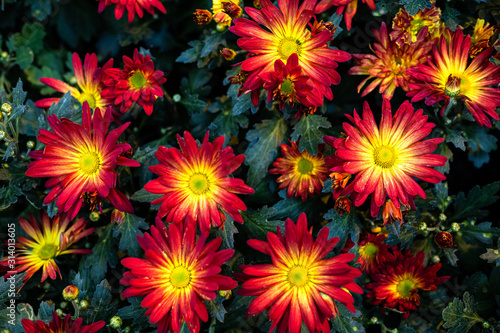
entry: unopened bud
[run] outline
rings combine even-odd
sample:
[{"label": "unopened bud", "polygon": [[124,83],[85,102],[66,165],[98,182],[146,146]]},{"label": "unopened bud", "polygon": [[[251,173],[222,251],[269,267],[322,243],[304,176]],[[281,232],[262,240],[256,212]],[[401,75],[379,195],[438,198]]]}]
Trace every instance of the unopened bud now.
[{"label": "unopened bud", "polygon": [[8,103],[3,103],[1,107],[1,111],[6,114],[9,115],[11,114],[12,110],[12,106]]},{"label": "unopened bud", "polygon": [[80,300],[79,307],[82,310],[88,309],[87,308],[89,304],[88,301],[84,300],[82,300],[81,302]]},{"label": "unopened bud", "polygon": [[110,327],[117,329],[120,328],[123,322],[120,316],[115,316],[110,319]]},{"label": "unopened bud", "polygon": [[89,219],[93,222],[97,222],[100,218],[100,214],[98,212],[94,211],[92,211],[89,216]]},{"label": "unopened bud", "polygon": [[114,209],[111,214],[111,220],[112,224],[114,222],[118,224],[119,226],[123,222],[126,215],[126,213],[121,211],[117,209]]},{"label": "unopened bud", "polygon": [[199,25],[205,25],[211,22],[212,18],[212,13],[211,15],[210,11],[202,9],[196,9],[196,10],[193,14],[193,21],[197,23]]},{"label": "unopened bud", "polygon": [[223,48],[220,52],[222,55],[226,60],[230,61],[234,59],[236,55],[236,52],[234,50],[227,48]]},{"label": "unopened bud", "polygon": [[79,295],[79,291],[77,287],[73,285],[68,285],[63,291],[62,293],[63,297],[66,301],[71,301],[75,300],[78,296]]},{"label": "unopened bud", "polygon": [[219,294],[220,296],[226,298],[224,299],[228,299],[231,298],[232,294],[232,291],[230,290],[219,290]]},{"label": "unopened bud", "polygon": [[28,149],[33,149],[35,145],[35,144],[34,142],[30,140],[30,141],[27,142],[26,145]]},{"label": "unopened bud", "polygon": [[4,139],[6,135],[5,131],[1,130],[0,131],[0,140],[3,140]]}]

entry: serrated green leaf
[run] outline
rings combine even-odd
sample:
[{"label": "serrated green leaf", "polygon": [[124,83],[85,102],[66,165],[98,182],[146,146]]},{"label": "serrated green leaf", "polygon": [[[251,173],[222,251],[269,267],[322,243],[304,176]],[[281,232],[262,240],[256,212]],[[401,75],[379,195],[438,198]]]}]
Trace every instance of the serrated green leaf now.
[{"label": "serrated green leaf", "polygon": [[0,211],[4,210],[11,206],[13,204],[17,202],[19,195],[20,197],[23,193],[22,191],[19,187],[15,186],[8,186],[0,188]]},{"label": "serrated green leaf", "polygon": [[500,237],[497,242],[498,245],[499,243],[499,248],[496,249],[488,248],[486,253],[480,255],[480,258],[486,260],[487,260],[487,262],[491,264],[495,263],[497,265],[495,266],[500,266]]},{"label": "serrated green leaf", "polygon": [[325,228],[329,228],[329,234],[328,238],[339,237],[339,241],[336,248],[342,248],[345,244],[349,235],[351,239],[354,243],[358,243],[360,232],[361,232],[360,225],[356,212],[354,208],[352,208],[350,213],[345,213],[341,215],[334,209],[330,209],[323,217],[324,219],[332,221],[325,225]]},{"label": "serrated green leaf", "polygon": [[[17,298],[21,296],[17,292],[23,284],[23,280],[27,273],[23,273],[21,274],[16,274],[11,277],[13,278],[8,279],[0,278],[0,304],[4,305],[7,302],[14,297]],[[13,282],[13,285],[10,283]]]},{"label": "serrated green leaf", "polygon": [[291,134],[291,140],[296,142],[300,136],[299,149],[302,152],[305,148],[309,154],[314,155],[318,155],[318,144],[323,142],[323,138],[326,133],[320,128],[330,128],[331,124],[325,117],[318,115],[315,114],[307,116],[303,116],[295,126],[293,131]]},{"label": "serrated green leaf", "polygon": [[405,10],[410,14],[408,15],[414,16],[419,10],[423,10],[426,8],[431,8],[432,4],[430,0],[400,0],[398,4],[403,5],[405,6]]},{"label": "serrated green leaf", "polygon": [[457,266],[458,258],[455,252],[458,250],[455,248],[444,248],[443,251],[444,254],[450,264],[455,267]]},{"label": "serrated green leaf", "polygon": [[156,152],[159,149],[147,146],[145,147],[139,147],[135,152],[132,158],[134,160],[140,163],[141,165],[147,163],[150,159],[154,157]]},{"label": "serrated green leaf", "polygon": [[96,244],[92,250],[93,252],[85,257],[81,264],[80,272],[84,272],[88,277],[88,279],[95,282],[103,279],[108,269],[108,265],[112,268],[114,268],[118,262],[117,252],[114,247],[116,243],[116,238],[112,237],[114,224],[109,224],[103,231]]},{"label": "serrated green leaf", "polygon": [[12,103],[14,107],[22,106],[24,104],[27,94],[27,92],[23,91],[23,84],[20,78],[18,81],[16,87],[13,89],[12,94],[13,103]]},{"label": "serrated green leaf", "polygon": [[124,319],[133,319],[133,325],[137,327],[142,327],[147,325],[149,321],[146,315],[147,309],[142,307],[141,304],[143,297],[131,297],[126,300],[132,305],[123,307],[118,310],[117,315]]},{"label": "serrated green leaf", "polygon": [[276,215],[277,211],[274,207],[268,208],[266,204],[262,209],[255,211],[249,211],[242,213],[244,221],[242,227],[246,229],[249,236],[249,238],[261,239],[262,240],[266,239],[268,232],[272,232],[276,233],[277,227],[280,226],[283,231],[284,226],[284,222],[280,220],[269,220],[272,216]]},{"label": "serrated green leaf", "polygon": [[143,232],[139,229],[147,230],[149,226],[143,219],[132,214],[127,213],[123,221],[120,225],[116,225],[113,232],[113,237],[118,237],[116,236],[121,235],[119,243],[119,248],[124,254],[127,250],[129,256],[134,257],[140,257],[141,252],[139,244],[137,240],[137,236],[143,236]]},{"label": "serrated green leaf", "polygon": [[476,185],[475,187],[470,190],[466,197],[462,191],[457,195],[455,199],[454,209],[455,209],[454,215],[449,220],[456,221],[461,220],[471,216],[476,218],[486,216],[487,212],[480,209],[494,203],[499,198],[496,195],[500,189],[500,181],[498,181],[487,185],[482,188]]},{"label": "serrated green leaf", "polygon": [[180,103],[185,106],[188,111],[193,112],[198,112],[203,110],[207,107],[207,103],[206,102],[199,99],[199,95],[194,93],[193,94],[189,93],[186,93],[182,98]]},{"label": "serrated green leaf", "polygon": [[398,328],[398,333],[417,333],[417,332],[414,328],[408,327],[406,324],[404,325],[403,326]]},{"label": "serrated green leaf", "polygon": [[455,31],[460,22],[459,18],[457,17],[461,15],[459,11],[446,5],[441,17],[445,23],[446,27],[450,28],[453,31]]},{"label": "serrated green leaf", "polygon": [[239,133],[239,128],[248,128],[248,118],[244,115],[240,114],[235,116],[231,111],[224,111],[219,113],[212,123],[215,127],[214,130],[210,130],[214,135],[223,136],[228,140],[232,135],[237,136]]},{"label": "serrated green leaf", "polygon": [[47,302],[44,301],[40,303],[40,306],[38,312],[38,318],[41,320],[46,322],[51,320],[54,312],[55,310],[55,304],[53,303],[49,306]]},{"label": "serrated green leaf", "polygon": [[[58,102],[51,105],[47,113],[49,115],[55,114],[59,119],[63,117],[70,118],[75,114],[76,114],[76,110],[74,104],[74,98],[72,97],[70,92],[67,92]],[[45,126],[48,127],[48,122],[47,124],[45,120]]]},{"label": "serrated green leaf", "polygon": [[275,160],[278,153],[278,148],[283,140],[284,140],[287,127],[283,119],[279,119],[275,119],[265,120],[261,123],[254,125],[255,129],[248,131],[246,138],[250,143],[245,153],[246,157],[245,164],[249,166],[248,177],[248,183],[251,187],[255,187],[268,173],[268,166]]},{"label": "serrated green leaf", "polygon": [[475,311],[476,305],[473,300],[473,298],[467,291],[463,296],[463,302],[458,298],[454,298],[453,302],[444,309],[442,315],[445,322],[443,325],[444,328],[450,328],[449,333],[465,333],[469,331],[475,324],[484,321]]},{"label": "serrated green leaf", "polygon": [[228,95],[232,100],[233,104],[232,111],[234,116],[236,116],[240,115],[253,108],[254,106],[251,99],[251,95],[249,94],[243,94],[239,97],[237,96],[238,92],[238,86],[236,85],[231,85],[228,90]]},{"label": "serrated green leaf", "polygon": [[468,126],[463,129],[467,136],[467,144],[469,148],[468,155],[468,159],[473,162],[474,166],[477,168],[481,167],[484,164],[489,162],[490,158],[490,153],[497,149],[497,139],[495,136],[488,134],[489,128],[482,126]]},{"label": "serrated green leaf", "polygon": [[196,40],[188,42],[188,45],[192,47],[182,52],[180,56],[174,61],[178,62],[187,63],[191,63],[196,62],[199,57],[204,44],[201,40]]},{"label": "serrated green leaf", "polygon": [[331,320],[333,328],[333,332],[344,333],[364,333],[365,329],[362,324],[356,320],[361,317],[361,313],[358,309],[354,314],[347,309],[342,303],[336,302],[337,307],[339,314]]},{"label": "serrated green leaf", "polygon": [[222,243],[222,247],[226,249],[233,249],[234,247],[234,234],[239,232],[237,228],[236,228],[234,224],[234,220],[229,215],[224,213],[226,217],[226,219],[224,225],[216,231],[216,237],[221,237],[223,242]]},{"label": "serrated green leaf", "polygon": [[287,191],[283,190],[279,192],[280,197],[284,199],[276,203],[272,208],[276,209],[276,213],[271,217],[275,219],[282,220],[289,218],[296,221],[298,217],[301,213],[305,213],[309,217],[318,213],[318,202],[317,198],[313,198],[305,201],[294,197],[286,198],[286,192]]},{"label": "serrated green leaf", "polygon": [[408,247],[416,236],[415,230],[406,224],[402,226],[397,221],[386,226],[387,229],[391,231],[385,241],[386,244],[393,246],[399,244],[402,249]]},{"label": "serrated green leaf", "polygon": [[96,286],[96,289],[92,296],[89,306],[84,314],[82,311],[82,316],[88,325],[99,320],[103,320],[108,321],[112,314],[116,313],[116,306],[112,304],[113,298],[111,294],[111,286],[105,278],[101,283]]},{"label": "serrated green leaf", "polygon": [[464,152],[466,148],[465,143],[468,140],[463,136],[463,132],[459,130],[447,129],[446,142],[450,142],[454,144],[455,147],[460,148]]},{"label": "serrated green leaf", "polygon": [[464,225],[461,227],[460,234],[462,238],[466,243],[471,244],[476,244],[477,242],[481,242],[487,244],[492,244],[492,239],[497,239],[500,235],[500,228],[495,227],[491,227],[492,223],[490,222],[483,222],[478,224],[472,225]]},{"label": "serrated green leaf", "polygon": [[213,53],[217,52],[219,46],[222,45],[226,46],[226,41],[223,34],[220,33],[216,31],[212,31],[212,33],[204,38],[203,42],[204,42],[203,48],[201,50],[200,57],[205,57]]},{"label": "serrated green leaf", "polygon": [[157,194],[146,191],[143,187],[141,189],[134,193],[130,198],[131,200],[141,202],[151,202],[163,196],[161,195],[163,194]]},{"label": "serrated green leaf", "polygon": [[224,317],[227,312],[225,308],[222,303],[224,299],[218,295],[214,301],[206,301],[204,302],[209,313],[212,318],[216,318],[219,322],[224,322]]}]

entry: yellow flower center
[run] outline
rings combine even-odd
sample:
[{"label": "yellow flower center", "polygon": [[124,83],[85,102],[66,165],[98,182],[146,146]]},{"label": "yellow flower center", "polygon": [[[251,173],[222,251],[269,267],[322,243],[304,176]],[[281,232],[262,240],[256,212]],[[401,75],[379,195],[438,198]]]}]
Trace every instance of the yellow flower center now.
[{"label": "yellow flower center", "polygon": [[58,246],[54,244],[45,244],[39,251],[38,255],[42,260],[46,260],[54,258],[57,252],[58,248]]},{"label": "yellow flower center", "polygon": [[192,175],[189,180],[189,187],[193,193],[198,195],[202,194],[208,190],[209,190],[210,183],[208,179],[205,175],[197,173]]},{"label": "yellow flower center", "polygon": [[288,78],[284,80],[281,85],[281,93],[287,95],[288,95],[291,93],[292,93],[294,86],[293,87],[293,82],[289,79]]},{"label": "yellow flower center", "polygon": [[80,171],[85,174],[90,175],[94,174],[100,170],[100,166],[101,166],[99,155],[95,152],[89,152],[82,154],[79,161]]},{"label": "yellow flower center", "polygon": [[179,266],[174,268],[170,276],[170,281],[172,285],[176,288],[184,288],[189,285],[189,284],[191,280],[191,275],[188,269],[182,266]]},{"label": "yellow flower center", "polygon": [[363,245],[363,250],[362,252],[368,256],[372,256],[376,255],[378,251],[378,247],[374,244],[369,242],[364,247]]},{"label": "yellow flower center", "polygon": [[300,58],[301,46],[301,42],[298,40],[294,39],[290,37],[286,37],[279,43],[278,50],[278,55],[279,53],[281,59],[285,61],[286,61],[291,54],[296,53]]},{"label": "yellow flower center", "polygon": [[142,73],[143,72],[138,71],[134,73],[129,79],[131,86],[135,89],[140,89],[144,87],[147,83],[147,80]]},{"label": "yellow flower center", "polygon": [[301,287],[305,285],[308,281],[309,279],[308,274],[308,270],[306,267],[300,266],[295,266],[290,269],[290,270],[288,274],[288,279],[290,283],[292,286]]},{"label": "yellow flower center", "polygon": [[398,284],[396,288],[400,296],[404,298],[411,296],[415,291],[416,290],[415,285],[416,285],[414,281],[410,279],[402,279]]},{"label": "yellow flower center", "polygon": [[383,146],[376,148],[374,151],[374,163],[378,166],[382,167],[383,168],[389,168],[393,166],[396,162],[397,158],[393,148],[389,146]]},{"label": "yellow flower center", "polygon": [[84,102],[87,101],[90,108],[94,109],[95,108],[97,103],[97,99],[95,95],[91,93],[85,92],[83,92],[78,99],[81,104],[83,105]]},{"label": "yellow flower center", "polygon": [[309,174],[313,169],[313,163],[309,160],[302,158],[297,164],[297,171],[302,174],[305,175]]}]

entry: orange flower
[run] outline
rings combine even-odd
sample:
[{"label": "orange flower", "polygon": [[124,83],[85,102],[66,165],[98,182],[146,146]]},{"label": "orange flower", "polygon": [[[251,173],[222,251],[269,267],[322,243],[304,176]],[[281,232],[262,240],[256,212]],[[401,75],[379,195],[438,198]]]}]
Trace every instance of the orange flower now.
[{"label": "orange flower", "polygon": [[269,333],[276,328],[278,332],[300,333],[302,321],[310,332],[330,332],[329,320],[339,314],[334,300],[341,303],[354,314],[355,309],[353,304],[354,300],[350,292],[363,293],[362,289],[353,280],[362,274],[359,270],[347,264],[356,257],[351,253],[346,253],[325,259],[324,258],[335,246],[339,241],[338,236],[328,239],[329,229],[325,228],[321,229],[316,239],[312,238],[312,228],[308,230],[306,217],[303,212],[299,217],[296,224],[290,219],[286,219],[284,235],[279,226],[276,234],[272,232],[267,233],[267,242],[254,239],[248,240],[248,245],[258,251],[271,256],[272,260],[271,264],[244,266],[242,274],[237,274],[237,278],[244,281],[241,289],[236,292],[242,296],[257,296],[250,305],[247,312],[247,316],[256,315],[268,309],[269,318],[272,322]]},{"label": "orange flower", "polygon": [[276,160],[273,164],[275,168],[268,171],[272,174],[279,174],[280,176],[277,181],[280,189],[287,189],[287,197],[291,197],[295,194],[295,197],[301,197],[304,202],[308,196],[313,196],[320,193],[323,187],[324,182],[328,177],[329,169],[323,159],[322,148],[320,146],[317,157],[311,155],[305,150],[300,153],[297,142],[291,142],[291,147],[285,144],[281,144],[283,157]]},{"label": "orange flower", "polygon": [[205,25],[211,22],[212,18],[212,14],[207,10],[196,9],[196,10],[193,14],[193,20],[199,25]]},{"label": "orange flower", "polygon": [[335,158],[328,159],[334,166],[330,171],[355,175],[355,179],[342,190],[341,195],[350,195],[355,205],[359,206],[364,203],[368,196],[372,193],[371,208],[371,213],[373,217],[377,216],[380,208],[384,203],[387,195],[397,208],[401,205],[413,204],[413,197],[418,195],[425,199],[425,193],[413,178],[418,178],[431,183],[437,183],[445,179],[444,175],[429,167],[443,166],[448,158],[440,155],[431,154],[444,139],[436,138],[422,141],[431,131],[435,125],[428,122],[421,109],[414,112],[413,106],[407,101],[402,104],[393,116],[389,100],[384,100],[382,108],[382,117],[379,128],[376,124],[371,111],[367,102],[364,103],[362,119],[355,110],[354,117],[347,115],[354,125],[344,123],[345,138],[336,138],[325,136],[324,141],[336,149]]},{"label": "orange flower", "polygon": [[104,10],[106,6],[115,5],[114,13],[117,20],[121,19],[126,9],[128,13],[128,22],[131,23],[134,18],[136,13],[141,19],[143,16],[143,10],[147,11],[150,15],[155,15],[154,8],[165,14],[166,10],[163,5],[159,0],[96,0],[100,2],[99,4],[98,11],[100,13]]}]

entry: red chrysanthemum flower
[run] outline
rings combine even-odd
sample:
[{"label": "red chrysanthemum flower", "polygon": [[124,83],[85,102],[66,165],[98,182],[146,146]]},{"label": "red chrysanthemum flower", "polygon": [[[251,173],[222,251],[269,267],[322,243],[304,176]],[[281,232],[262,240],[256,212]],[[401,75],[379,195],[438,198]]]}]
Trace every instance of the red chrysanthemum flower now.
[{"label": "red chrysanthemum flower", "polygon": [[[250,57],[243,61],[241,65],[242,70],[250,73],[243,84],[243,92],[252,92],[252,100],[256,106],[258,102],[258,93],[264,82],[261,76],[268,72],[272,72],[275,61],[280,60],[286,62],[291,55],[295,53],[298,57],[298,64],[302,69],[303,75],[308,76],[315,92],[320,96],[331,100],[333,96],[330,85],[340,83],[340,76],[335,70],[338,66],[337,62],[344,62],[350,60],[350,54],[344,51],[327,48],[327,44],[332,38],[330,31],[325,30],[313,35],[308,28],[308,23],[314,16],[313,10],[317,0],[306,0],[299,6],[299,0],[278,0],[279,8],[275,7],[269,0],[261,0],[262,10],[249,7],[245,8],[246,12],[254,21],[243,18],[238,18],[234,20],[235,25],[228,29],[240,37],[237,42],[240,47],[250,53]],[[267,30],[263,29],[260,25],[264,26]]]},{"label": "red chrysanthemum flower", "polygon": [[154,15],[154,7],[164,14],[167,12],[163,5],[159,0],[96,0],[100,2],[99,3],[98,12],[100,13],[104,10],[106,6],[115,5],[114,13],[117,20],[121,19],[126,9],[128,13],[128,22],[131,23],[134,18],[136,13],[141,19],[143,16],[143,10],[147,11],[149,14]]},{"label": "red chrysanthemum flower", "polygon": [[308,230],[306,216],[302,212],[296,224],[289,218],[285,223],[285,233],[278,227],[276,234],[271,232],[267,233],[267,242],[254,239],[249,240],[248,244],[253,248],[270,256],[273,264],[242,266],[244,272],[236,276],[244,282],[238,294],[246,296],[259,296],[253,300],[248,309],[247,316],[257,315],[270,307],[268,314],[272,323],[269,333],[277,327],[277,332],[288,332],[297,333],[301,331],[301,324],[303,320],[310,332],[330,332],[329,319],[336,316],[338,312],[334,300],[345,305],[351,312],[355,312],[351,292],[362,294],[362,290],[353,280],[361,275],[360,270],[347,265],[356,256],[351,253],[344,253],[328,259],[323,259],[335,246],[339,240],[338,236],[328,239],[329,229],[325,227],[318,234],[315,241],[312,236],[312,228]]},{"label": "red chrysanthemum flower", "polygon": [[[49,276],[53,280],[57,278],[57,273],[61,278],[61,273],[55,259],[61,255],[70,254],[88,254],[93,251],[85,249],[67,249],[73,244],[92,233],[94,228],[85,229],[86,223],[82,217],[68,228],[70,221],[66,214],[57,214],[51,219],[46,212],[40,211],[40,224],[32,214],[29,214],[28,220],[20,216],[19,223],[22,228],[30,238],[19,236],[16,245],[15,262],[16,268],[8,270],[19,273],[25,271],[27,272],[23,282],[26,283],[38,270],[42,269],[42,275],[41,282],[45,281]],[[0,262],[0,266],[9,267],[12,262],[8,257],[4,257]],[[6,279],[13,274],[8,272],[5,276]]]},{"label": "red chrysanthemum flower", "polygon": [[96,333],[107,324],[103,321],[99,321],[89,325],[82,326],[83,319],[79,318],[74,321],[68,313],[63,320],[54,310],[52,321],[48,325],[41,320],[34,321],[27,319],[22,319],[21,323],[22,323],[25,333]]},{"label": "red chrysanthemum flower", "polygon": [[185,229],[183,224],[170,224],[168,229],[160,219],[156,217],[156,226],[151,226],[151,233],[145,233],[144,237],[137,236],[140,245],[145,251],[145,259],[133,258],[126,258],[121,261],[124,266],[130,269],[119,282],[128,287],[122,292],[122,297],[133,297],[146,295],[141,304],[145,308],[149,308],[146,313],[150,318],[151,323],[158,323],[158,332],[179,332],[184,321],[191,332],[196,333],[200,331],[200,319],[205,322],[208,320],[208,314],[203,301],[213,301],[216,296],[215,292],[219,290],[231,290],[237,286],[237,282],[228,277],[218,274],[221,270],[221,265],[232,257],[234,250],[229,249],[217,251],[221,245],[222,239],[218,237],[206,244],[208,233],[202,233],[197,240],[195,221],[186,221]]},{"label": "red chrysanthemum flower", "polygon": [[375,55],[369,54],[352,54],[357,66],[351,68],[348,73],[352,75],[367,75],[369,76],[358,85],[358,93],[369,80],[374,79],[366,88],[361,95],[363,97],[379,86],[379,91],[384,99],[392,99],[394,92],[397,87],[401,87],[404,91],[409,92],[409,83],[416,80],[407,73],[408,68],[414,68],[419,64],[426,62],[426,54],[430,52],[433,44],[426,41],[427,28],[421,29],[417,36],[417,40],[410,44],[404,44],[400,46],[394,41],[390,39],[386,25],[383,22],[379,31],[375,30],[372,31],[378,43],[373,44],[372,49]]},{"label": "red chrysanthemum flower", "polygon": [[489,41],[493,34],[494,34],[495,28],[494,26],[491,26],[482,19],[478,18],[475,25],[473,33],[471,37],[471,48],[469,52],[469,57],[473,58],[483,50],[489,47]]},{"label": "red chrysanthemum flower", "polygon": [[312,86],[308,84],[309,77],[303,74],[301,68],[298,63],[298,57],[295,52],[287,60],[286,66],[280,58],[274,62],[274,71],[263,73],[260,77],[264,82],[263,88],[268,91],[268,97],[267,102],[269,103],[272,99],[279,102],[279,108],[282,110],[286,101],[293,107],[296,102],[305,106],[321,106],[323,103],[322,96],[317,94],[317,91],[313,90]]},{"label": "red chrysanthemum flower", "polygon": [[153,104],[156,99],[163,96],[163,91],[161,86],[166,80],[162,71],[154,69],[154,64],[149,55],[144,56],[134,49],[133,59],[123,55],[124,69],[111,68],[106,69],[106,73],[110,77],[103,83],[107,86],[103,91],[103,95],[113,100],[115,105],[119,106],[120,112],[124,113],[131,107],[134,102],[143,107],[147,115],[151,115],[153,111]]},{"label": "red chrysanthemum flower", "polygon": [[431,8],[426,8],[423,10],[420,9],[414,16],[409,15],[405,8],[401,8],[392,21],[392,28],[393,30],[390,34],[391,39],[399,45],[416,43],[415,42],[419,39],[418,34],[424,27],[427,27],[427,33],[424,37],[425,40],[430,40],[439,37],[442,33],[445,26],[441,19],[441,10],[433,5]]},{"label": "red chrysanthemum flower", "polygon": [[434,46],[432,57],[424,64],[419,64],[416,68],[408,69],[407,73],[418,80],[409,84],[410,90],[407,94],[415,102],[425,99],[425,105],[433,105],[444,99],[445,102],[440,114],[444,114],[445,108],[456,100],[463,100],[467,109],[471,112],[475,120],[481,125],[492,127],[489,116],[498,121],[499,115],[494,111],[500,104],[500,89],[493,87],[500,83],[500,67],[496,66],[490,62],[489,58],[494,50],[493,48],[488,48],[476,56],[470,64],[468,64],[469,53],[471,48],[471,38],[468,34],[465,38],[461,29],[456,29],[450,42],[442,35],[438,46]]},{"label": "red chrysanthemum flower", "polygon": [[381,126],[377,127],[368,103],[364,103],[362,119],[354,110],[354,117],[347,115],[354,125],[344,123],[343,127],[347,137],[342,138],[324,137],[325,142],[336,148],[335,157],[328,159],[327,163],[334,164],[332,171],[341,173],[356,174],[354,180],[342,190],[341,195],[347,195],[351,194],[351,198],[356,206],[363,204],[368,196],[372,193],[371,208],[371,213],[373,217],[377,216],[380,208],[384,203],[387,195],[393,202],[396,207],[409,204],[413,205],[413,197],[418,195],[425,199],[425,193],[413,178],[414,177],[430,183],[438,183],[446,178],[443,174],[429,167],[443,166],[448,159],[442,155],[430,154],[444,138],[435,138],[422,141],[431,131],[435,124],[428,122],[421,109],[414,112],[413,106],[407,101],[402,104],[394,115],[392,115],[390,101],[384,100],[382,108]]},{"label": "red chrysanthemum flower", "polygon": [[224,141],[224,136],[217,137],[213,143],[208,142],[209,133],[207,132],[200,148],[190,133],[186,131],[183,138],[177,134],[177,139],[181,150],[160,146],[155,155],[161,164],[148,167],[154,173],[160,175],[160,177],[147,183],[144,188],[150,192],[163,195],[162,197],[152,202],[152,204],[161,204],[158,214],[160,218],[167,216],[167,221],[178,223],[182,222],[187,215],[193,217],[198,223],[202,231],[208,231],[212,226],[219,227],[223,226],[225,219],[223,212],[227,213],[237,222],[244,223],[239,210],[246,210],[246,205],[234,194],[251,194],[255,192],[240,179],[227,177],[241,165],[244,160],[244,155],[235,156],[231,147],[222,148]]},{"label": "red chrysanthemum flower", "polygon": [[304,202],[308,196],[313,196],[320,193],[323,188],[324,181],[328,178],[330,172],[328,167],[323,158],[322,150],[322,146],[319,147],[317,156],[310,155],[306,150],[300,153],[297,142],[291,142],[291,147],[285,144],[281,144],[283,157],[277,159],[273,164],[274,168],[269,171],[272,174],[277,174],[281,175],[277,180],[280,189],[287,189],[287,197],[301,197]]},{"label": "red chrysanthemum flower", "polygon": [[29,156],[36,160],[28,165],[27,176],[32,177],[50,177],[45,186],[52,189],[44,200],[44,205],[56,201],[59,212],[68,212],[69,218],[74,219],[83,204],[89,204],[91,211],[97,206],[101,207],[101,199],[106,197],[117,209],[133,214],[133,207],[124,194],[116,189],[117,174],[114,170],[117,165],[137,167],[140,163],[122,156],[132,149],[128,143],[117,143],[117,139],[129,125],[129,122],[107,133],[110,125],[111,117],[110,107],[102,114],[97,107],[93,118],[88,103],[83,103],[82,125],[77,124],[66,118],[59,119],[56,115],[47,116],[47,120],[53,132],[42,129],[39,130],[38,140],[46,145],[43,150],[29,152]]},{"label": "red chrysanthemum flower", "polygon": [[[345,11],[345,18],[344,18],[346,25],[347,29],[350,30],[352,25],[352,19],[357,12],[358,0],[322,0],[315,6],[315,13],[318,14],[323,12],[329,9],[334,6],[338,6],[336,11],[337,15],[341,15]],[[375,0],[362,0],[362,2],[367,4],[372,11],[376,11]]]},{"label": "red chrysanthemum flower", "polygon": [[384,312],[386,308],[395,309],[404,313],[404,320],[409,317],[410,311],[414,311],[420,303],[420,297],[417,290],[433,291],[437,289],[436,285],[444,282],[448,280],[449,276],[439,277],[435,276],[441,267],[441,263],[428,267],[423,267],[424,253],[419,251],[415,257],[407,249],[403,253],[396,247],[392,248],[393,255],[389,255],[388,260],[371,274],[372,282],[365,284],[365,288],[369,290],[367,297],[376,305],[382,305],[381,311]]},{"label": "red chrysanthemum flower", "polygon": [[[40,78],[40,82],[64,94],[68,92],[83,105],[86,101],[92,109],[98,107],[104,110],[107,106],[112,104],[112,100],[108,98],[104,98],[101,94],[104,87],[102,81],[105,70],[113,66],[113,59],[108,60],[102,68],[97,67],[98,63],[96,54],[86,54],[83,67],[81,59],[77,53],[74,53],[72,59],[73,68],[75,79],[79,89],[69,85],[57,79],[44,77]],[[41,108],[48,108],[54,103],[58,102],[61,98],[47,98],[35,102],[35,106]]]},{"label": "red chrysanthemum flower", "polygon": [[389,246],[383,243],[386,237],[387,236],[382,234],[380,235],[368,234],[367,238],[359,243],[359,250],[361,265],[361,269],[365,274],[369,275],[373,273],[380,265],[384,264],[387,259]]}]

